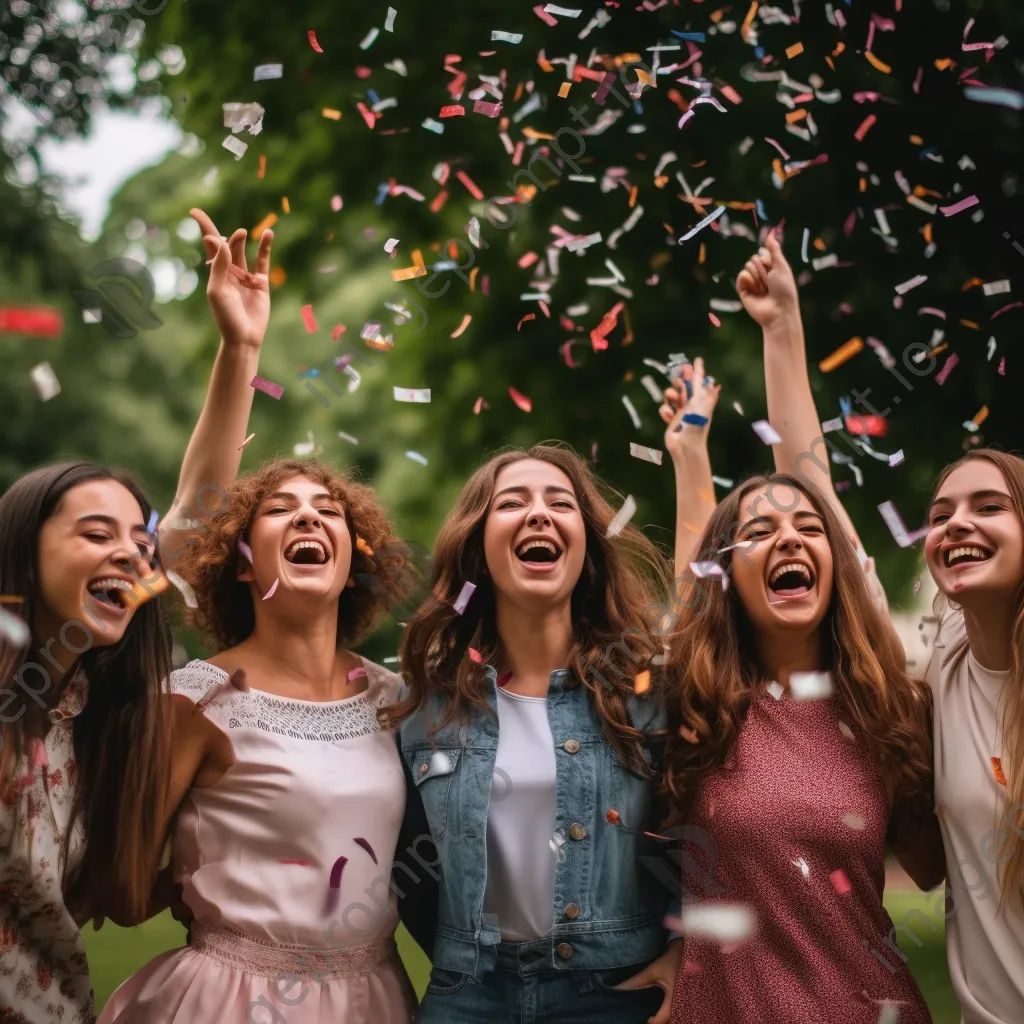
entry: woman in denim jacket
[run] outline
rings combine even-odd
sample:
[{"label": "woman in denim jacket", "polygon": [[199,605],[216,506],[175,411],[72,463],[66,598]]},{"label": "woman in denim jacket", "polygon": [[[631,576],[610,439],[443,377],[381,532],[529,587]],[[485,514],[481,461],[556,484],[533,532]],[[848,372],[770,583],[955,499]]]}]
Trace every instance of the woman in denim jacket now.
[{"label": "woman in denim jacket", "polygon": [[406,626],[401,658],[409,697],[384,713],[399,724],[403,757],[425,808],[438,859],[425,869],[439,873],[439,910],[430,983],[418,1016],[418,1024],[516,1024],[667,1021],[681,943],[667,937],[662,924],[673,893],[659,880],[655,773],[663,710],[649,686],[651,664],[663,645],[657,628],[670,610],[658,601],[665,578],[662,560],[651,543],[632,526],[608,535],[613,513],[583,460],[566,448],[540,446],[495,456],[471,477],[436,541],[433,597]]}]

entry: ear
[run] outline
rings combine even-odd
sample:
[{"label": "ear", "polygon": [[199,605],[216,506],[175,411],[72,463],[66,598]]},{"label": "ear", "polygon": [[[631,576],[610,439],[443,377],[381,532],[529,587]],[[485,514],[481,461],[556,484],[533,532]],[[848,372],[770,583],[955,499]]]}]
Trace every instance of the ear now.
[{"label": "ear", "polygon": [[239,557],[236,564],[236,580],[244,583],[254,582],[255,579],[252,565],[243,557]]},{"label": "ear", "polygon": [[354,588],[358,585],[356,580],[350,575],[345,585],[346,588]]}]

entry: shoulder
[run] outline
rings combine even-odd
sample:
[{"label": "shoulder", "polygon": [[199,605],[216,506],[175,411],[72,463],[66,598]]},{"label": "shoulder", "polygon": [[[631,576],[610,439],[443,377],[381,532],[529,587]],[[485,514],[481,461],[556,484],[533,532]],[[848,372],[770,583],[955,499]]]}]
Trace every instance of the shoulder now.
[{"label": "shoulder", "polygon": [[399,674],[366,658],[362,658],[367,674],[369,690],[373,691],[382,703],[392,703],[400,699],[403,694],[405,686],[403,679]]},{"label": "shoulder", "polygon": [[197,659],[191,661],[181,668],[172,672],[168,689],[170,693],[187,697],[195,703],[205,696],[213,686],[221,685],[228,677],[225,671],[204,660]]}]

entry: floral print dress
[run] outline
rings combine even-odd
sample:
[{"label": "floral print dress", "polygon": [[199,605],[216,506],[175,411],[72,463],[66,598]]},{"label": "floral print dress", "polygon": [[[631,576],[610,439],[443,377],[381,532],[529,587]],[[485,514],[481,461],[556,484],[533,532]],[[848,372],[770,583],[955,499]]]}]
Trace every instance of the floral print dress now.
[{"label": "floral print dress", "polygon": [[[81,932],[62,900],[62,844],[71,817],[77,774],[73,743],[73,723],[87,701],[88,683],[80,668],[65,688],[58,706],[49,712],[51,727],[44,741],[31,740],[27,755],[18,760],[0,796],[0,1024],[91,1024],[95,1019],[92,988]],[[74,829],[69,849],[69,871],[78,864],[84,847],[84,833],[80,821]]]}]

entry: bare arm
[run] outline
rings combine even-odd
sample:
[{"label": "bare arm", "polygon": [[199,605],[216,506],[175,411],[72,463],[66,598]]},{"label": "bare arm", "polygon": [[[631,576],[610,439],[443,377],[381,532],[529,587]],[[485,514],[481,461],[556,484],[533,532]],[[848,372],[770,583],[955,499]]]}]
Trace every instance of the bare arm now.
[{"label": "bare arm", "polygon": [[[672,458],[675,479],[676,517],[674,568],[677,592],[681,589],[697,544],[716,506],[713,480],[707,442],[710,423],[720,390],[710,377],[706,384],[703,359],[698,358],[694,365],[683,367],[683,378],[677,380],[677,389],[666,389],[664,403],[658,412],[667,424],[665,444]],[[693,394],[688,400],[686,383],[691,383]],[[685,417],[706,422],[683,422]],[[684,600],[686,595],[676,594],[678,600]]]},{"label": "bare arm", "polygon": [[270,312],[269,275],[272,234],[269,230],[262,235],[253,273],[248,270],[245,251],[246,231],[238,228],[228,241],[221,237],[211,219],[199,209],[191,212],[203,230],[206,255],[212,262],[207,294],[212,314],[222,335],[204,404],[183,460],[175,501],[160,527],[163,559],[172,566],[180,557],[191,531],[180,522],[181,517],[200,520],[219,511],[218,491],[236,479],[242,456],[241,450],[253,400],[253,390],[250,384],[257,371],[261,346],[268,325]]}]

